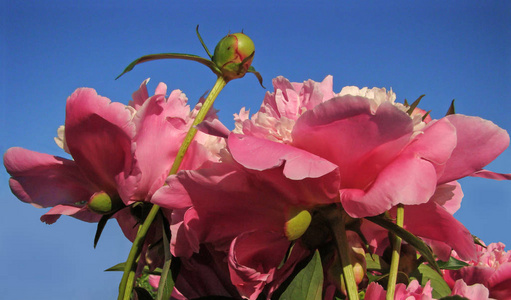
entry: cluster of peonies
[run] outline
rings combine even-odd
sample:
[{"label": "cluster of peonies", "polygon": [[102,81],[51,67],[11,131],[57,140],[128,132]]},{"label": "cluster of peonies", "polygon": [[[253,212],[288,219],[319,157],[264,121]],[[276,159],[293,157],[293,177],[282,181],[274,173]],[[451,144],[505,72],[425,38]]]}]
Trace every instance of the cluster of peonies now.
[{"label": "cluster of peonies", "polygon": [[[443,271],[452,294],[474,299],[511,299],[511,260],[501,244],[482,248],[476,245],[471,234],[452,214],[460,207],[463,195],[458,179],[473,176],[500,180],[511,179],[511,175],[495,173],[482,169],[509,146],[509,137],[505,130],[482,118],[453,114],[435,121],[423,110],[395,102],[395,94],[384,89],[345,87],[338,93],[333,92],[332,76],[328,76],[321,82],[292,83],[281,76],[273,80],[274,92],[266,95],[259,111],[251,116],[244,108],[235,117],[235,129],[231,132],[219,122],[214,112],[210,112],[193,142],[178,173],[168,176],[173,161],[201,103],[191,110],[183,93],[174,90],[167,98],[165,84],[158,85],[154,96],[149,97],[144,81],[128,106],[111,102],[91,89],[80,88],[67,99],[65,126],[60,128],[57,142],[74,160],[70,160],[19,148],[9,148],[4,157],[5,168],[11,174],[10,185],[13,193],[21,200],[39,207],[54,207],[40,219],[53,224],[62,214],[97,223],[104,215],[115,217],[126,236],[132,241],[142,217],[137,207],[158,204],[170,225],[170,251],[181,263],[172,295],[172,299],[192,299],[210,295],[249,299],[270,298],[281,293],[306,262],[319,250],[324,278],[322,289],[324,298],[344,297],[345,290],[333,223],[343,221],[350,250],[349,254],[359,291],[366,290],[365,299],[384,299],[386,292],[378,282],[368,280],[375,277],[365,261],[369,253],[384,258],[391,243],[388,231],[366,218],[383,214],[394,219],[398,204],[404,207],[404,228],[426,242],[439,260],[446,261],[452,256],[471,265],[457,270]],[[395,299],[433,299],[431,286],[412,280],[396,285]],[[151,270],[162,265],[161,253],[146,251],[147,260],[140,260],[139,264],[149,264]],[[146,246],[162,242],[161,224],[153,229]],[[420,262],[414,249],[411,261],[399,269],[412,272]],[[150,282],[157,285],[157,276],[152,276]]]}]

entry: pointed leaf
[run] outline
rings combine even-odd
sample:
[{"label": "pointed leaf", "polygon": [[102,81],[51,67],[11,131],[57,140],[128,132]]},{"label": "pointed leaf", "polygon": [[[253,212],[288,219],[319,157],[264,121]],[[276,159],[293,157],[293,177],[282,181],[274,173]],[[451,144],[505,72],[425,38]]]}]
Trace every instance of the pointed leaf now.
[{"label": "pointed leaf", "polygon": [[431,112],[431,110],[430,110],[426,112],[422,118],[422,121],[424,121]]},{"label": "pointed leaf", "polygon": [[386,219],[381,216],[377,216],[373,217],[366,217],[366,219],[386,229],[400,237],[405,241],[416,249],[422,256],[433,268],[435,270],[440,274],[440,270],[437,265],[432,252],[430,248],[419,238],[414,235],[408,231],[398,226],[390,221]]},{"label": "pointed leaf", "polygon": [[201,57],[196,55],[177,53],[162,53],[160,54],[156,54],[146,55],[139,58],[134,61],[128,65],[125,69],[116,79],[120,78],[121,76],[130,71],[138,64],[154,60],[163,59],[179,59],[195,61],[200,63],[210,68],[216,75],[221,75],[220,71],[212,61]]},{"label": "pointed leaf", "polygon": [[319,252],[316,250],[312,258],[305,268],[302,269],[293,279],[288,287],[281,295],[279,299],[282,300],[319,300],[322,298],[323,276],[323,271]]},{"label": "pointed leaf", "polygon": [[453,99],[449,108],[447,112],[446,111],[446,116],[448,115],[455,114],[455,108],[454,104],[455,100]]},{"label": "pointed leaf", "polygon": [[464,267],[469,265],[468,263],[464,262],[453,257],[450,257],[448,261],[444,262],[445,261],[437,261],[437,263],[440,269],[447,270],[458,270]]},{"label": "pointed leaf", "polygon": [[411,104],[407,112],[410,115],[418,105],[419,104],[421,100],[425,95],[424,94],[422,95],[416,100]]}]

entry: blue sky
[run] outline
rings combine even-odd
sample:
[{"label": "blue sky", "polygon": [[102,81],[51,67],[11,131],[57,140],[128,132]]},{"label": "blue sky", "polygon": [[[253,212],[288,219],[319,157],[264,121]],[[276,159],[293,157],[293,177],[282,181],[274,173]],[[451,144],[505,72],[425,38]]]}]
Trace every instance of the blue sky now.
[{"label": "blue sky", "polygon": [[[3,154],[9,147],[18,146],[55,155],[64,155],[53,141],[57,127],[63,124],[66,98],[78,87],[93,87],[102,95],[126,104],[142,81],[151,76],[150,91],[162,80],[171,89],[183,89],[192,104],[214,84],[215,76],[207,68],[192,62],[167,60],[142,64],[118,80],[113,80],[132,60],[146,54],[165,52],[177,52],[206,55],[195,35],[195,28],[198,23],[205,42],[212,51],[218,40],[228,33],[242,30],[252,38],[257,48],[253,66],[264,76],[265,86],[272,92],[271,79],[281,74],[293,81],[321,80],[328,74],[333,75],[335,92],[347,85],[393,88],[398,100],[413,100],[425,93],[421,108],[432,111],[433,118],[441,118],[454,98],[458,113],[481,116],[509,131],[511,127],[510,111],[511,63],[511,3],[503,1],[393,1],[181,1],[108,1],[3,1],[0,5],[0,149]],[[121,274],[102,271],[126,259],[130,245],[113,221],[107,228],[96,250],[91,247],[96,226],[64,216],[52,226],[40,223],[39,218],[45,211],[20,202],[9,192],[7,172],[0,168],[0,195],[4,214],[0,220],[1,294],[7,299],[112,299],[116,296]],[[511,182],[498,182],[482,179],[461,180],[465,196],[460,210],[455,216],[487,243],[501,241],[511,247],[511,236],[508,231],[511,212]],[[248,76],[229,84],[219,97],[215,105],[224,124],[233,129],[232,115],[244,106],[256,112],[266,91],[259,86],[255,77]],[[500,172],[511,173],[511,149],[507,151],[487,168]]]}]

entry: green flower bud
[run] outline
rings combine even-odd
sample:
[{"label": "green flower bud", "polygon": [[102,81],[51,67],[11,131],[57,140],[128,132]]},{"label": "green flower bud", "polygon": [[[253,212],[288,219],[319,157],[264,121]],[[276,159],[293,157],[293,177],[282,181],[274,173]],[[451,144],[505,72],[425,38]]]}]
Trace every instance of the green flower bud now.
[{"label": "green flower bud", "polygon": [[112,199],[106,192],[98,192],[93,194],[87,203],[87,207],[92,211],[99,214],[108,214],[120,208],[123,204],[120,198],[116,197]]},{"label": "green flower bud", "polygon": [[212,60],[220,69],[225,80],[229,81],[233,79],[240,78],[244,76],[248,70],[252,62],[255,49],[253,41],[246,35],[242,33],[234,33],[226,36],[219,42],[215,48]]},{"label": "green flower bud", "polygon": [[285,224],[285,234],[288,240],[292,241],[297,239],[301,237],[305,232],[309,226],[311,222],[312,218],[311,214],[306,210],[291,210],[288,215],[289,215],[287,222]]}]

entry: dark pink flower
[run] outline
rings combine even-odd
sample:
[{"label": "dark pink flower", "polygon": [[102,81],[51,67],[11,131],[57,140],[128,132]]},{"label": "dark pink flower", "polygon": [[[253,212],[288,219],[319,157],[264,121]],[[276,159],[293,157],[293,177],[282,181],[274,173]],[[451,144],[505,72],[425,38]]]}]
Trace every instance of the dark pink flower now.
[{"label": "dark pink flower", "polygon": [[[296,211],[308,210],[317,205],[332,203],[337,193],[338,177],[336,166],[314,155],[284,144],[278,144],[279,148],[273,148],[274,152],[269,152],[262,148],[254,149],[262,159],[254,163],[257,170],[245,168],[234,161],[226,154],[222,161],[194,171],[182,171],[178,175],[169,177],[166,186],[157,191],[151,201],[165,208],[172,209],[172,250],[174,255],[188,257],[200,250],[200,244],[211,245],[214,249],[225,253],[232,283],[236,286],[241,296],[255,300],[264,289],[270,295],[290,273],[295,265],[310,253],[297,242],[285,264],[278,268],[291,244],[286,227]],[[228,143],[229,148],[236,148],[239,143],[250,144],[254,137],[231,134]],[[299,161],[308,161],[314,172],[300,166]]]},{"label": "dark pink flower", "polygon": [[[54,207],[40,219],[50,224],[55,222],[61,214],[70,215],[85,221],[94,222],[100,219],[101,215],[91,212],[86,206],[99,192],[122,206],[138,201],[148,201],[154,192],[163,185],[179,147],[196,113],[186,105],[186,97],[178,89],[165,98],[166,87],[163,83],[156,88],[157,95],[151,97],[147,96],[146,80],[134,95],[130,107],[98,95],[93,89],[85,88],[78,89],[67,99],[65,127],[59,128],[59,137],[55,140],[74,160],[70,160],[21,148],[11,148],[4,154],[4,165],[11,176],[10,185],[12,192],[21,200],[37,207]],[[190,153],[182,164],[182,168],[196,168],[209,159],[218,160],[204,145],[211,137],[221,144],[221,139],[200,134],[198,140],[191,145]]]}]

